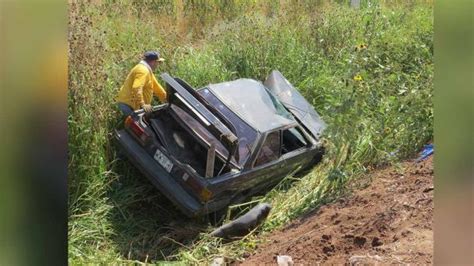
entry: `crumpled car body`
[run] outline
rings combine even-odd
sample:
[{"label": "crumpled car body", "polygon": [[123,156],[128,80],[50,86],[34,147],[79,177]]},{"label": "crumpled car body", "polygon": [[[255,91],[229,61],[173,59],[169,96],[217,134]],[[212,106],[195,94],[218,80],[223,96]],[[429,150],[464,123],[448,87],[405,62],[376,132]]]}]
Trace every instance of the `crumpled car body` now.
[{"label": "crumpled car body", "polygon": [[324,148],[320,141],[321,134],[325,126],[319,115],[297,90],[277,71],[273,71],[264,83],[250,79],[242,79],[210,85],[196,90],[180,78],[174,78],[164,72],[161,76],[166,83],[168,103],[153,107],[153,112],[146,114],[142,111],[137,111],[125,119],[124,129],[114,131],[120,147],[135,166],[172,202],[187,216],[194,217],[217,211],[231,204],[235,204],[276,185],[286,176],[308,169],[320,161],[324,152]]}]

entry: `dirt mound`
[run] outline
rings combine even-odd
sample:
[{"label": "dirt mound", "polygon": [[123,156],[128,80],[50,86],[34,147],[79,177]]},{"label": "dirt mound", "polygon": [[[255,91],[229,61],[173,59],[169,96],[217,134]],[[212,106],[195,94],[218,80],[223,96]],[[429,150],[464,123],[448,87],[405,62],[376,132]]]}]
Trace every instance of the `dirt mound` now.
[{"label": "dirt mound", "polygon": [[357,189],[349,198],[343,198],[297,220],[285,228],[269,236],[265,244],[259,247],[255,254],[246,259],[243,264],[276,264],[276,255],[288,255],[292,257],[295,264],[331,263],[336,264],[378,263],[382,264],[395,263],[432,263],[433,243],[433,157],[418,163],[412,161],[403,163],[400,167],[392,167],[373,172],[366,181],[371,181],[369,186],[362,189]]}]

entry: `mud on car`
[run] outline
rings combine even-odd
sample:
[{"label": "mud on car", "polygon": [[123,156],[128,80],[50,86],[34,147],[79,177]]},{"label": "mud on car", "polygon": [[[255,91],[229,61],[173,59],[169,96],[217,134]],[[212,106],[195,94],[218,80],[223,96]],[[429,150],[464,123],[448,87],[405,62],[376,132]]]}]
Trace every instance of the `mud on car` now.
[{"label": "mud on car", "polygon": [[264,83],[250,79],[242,79],[210,85],[196,90],[184,81],[165,73],[160,75],[166,84],[168,102],[154,107],[153,111],[146,115],[141,109],[126,117],[123,129],[115,131],[115,136],[120,147],[132,163],[167,197],[186,215],[190,217],[198,216],[217,211],[231,204],[239,203],[250,197],[275,185],[286,176],[309,168],[319,162],[324,152],[320,137],[325,125],[315,110],[293,86],[277,71],[272,71]]}]

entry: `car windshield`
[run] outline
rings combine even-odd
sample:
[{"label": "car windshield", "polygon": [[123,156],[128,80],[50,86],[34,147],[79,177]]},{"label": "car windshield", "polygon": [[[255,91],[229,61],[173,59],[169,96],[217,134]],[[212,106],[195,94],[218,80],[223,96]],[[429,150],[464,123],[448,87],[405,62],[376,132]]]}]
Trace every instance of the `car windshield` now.
[{"label": "car windshield", "polygon": [[264,132],[287,125],[296,123],[295,119],[273,95],[259,82],[249,79],[241,79],[233,81],[216,84],[212,84],[208,86],[210,90],[214,94],[230,109],[237,114],[244,120],[254,128],[260,132]]}]

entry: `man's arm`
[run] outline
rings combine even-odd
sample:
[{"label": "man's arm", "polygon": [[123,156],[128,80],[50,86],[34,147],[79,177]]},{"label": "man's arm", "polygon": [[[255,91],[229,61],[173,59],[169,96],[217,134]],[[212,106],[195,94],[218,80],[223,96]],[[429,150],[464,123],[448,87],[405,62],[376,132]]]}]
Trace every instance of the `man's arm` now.
[{"label": "man's arm", "polygon": [[165,103],[167,100],[167,94],[165,89],[160,85],[156,79],[156,78],[153,74],[153,89],[154,93],[159,99],[161,103]]}]

